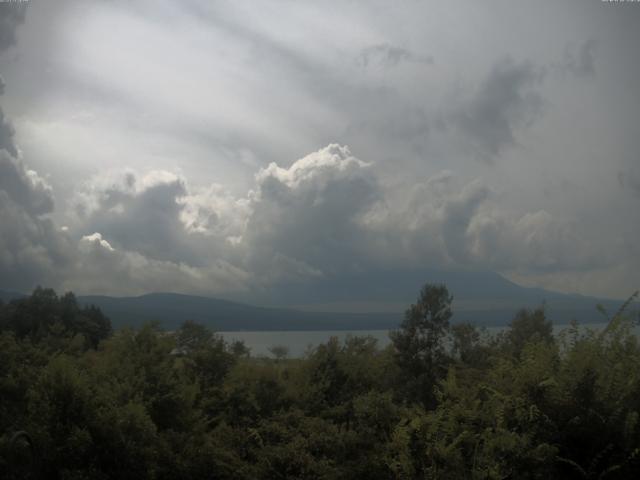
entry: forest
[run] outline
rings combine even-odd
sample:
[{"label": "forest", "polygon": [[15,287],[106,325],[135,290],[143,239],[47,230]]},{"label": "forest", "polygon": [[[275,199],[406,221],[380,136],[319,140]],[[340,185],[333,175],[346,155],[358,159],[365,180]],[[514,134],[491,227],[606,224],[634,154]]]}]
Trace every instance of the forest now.
[{"label": "forest", "polygon": [[640,471],[640,348],[634,329],[639,319],[629,308],[637,293],[616,312],[607,313],[608,326],[595,331],[575,323],[557,335],[546,317],[544,307],[518,311],[507,329],[493,336],[473,325],[456,323],[452,297],[444,285],[426,284],[406,313],[389,346],[381,349],[373,338],[353,336],[342,342],[334,338],[314,348],[301,358],[288,358],[286,349],[274,347],[272,357],[254,357],[242,342],[230,343],[200,324],[186,320],[177,331],[167,332],[151,322],[140,329],[123,328],[115,331],[99,308],[81,306],[71,292],[58,296],[53,290],[38,288],[29,297],[0,304],[0,478],[91,479],[613,479],[637,478]]}]

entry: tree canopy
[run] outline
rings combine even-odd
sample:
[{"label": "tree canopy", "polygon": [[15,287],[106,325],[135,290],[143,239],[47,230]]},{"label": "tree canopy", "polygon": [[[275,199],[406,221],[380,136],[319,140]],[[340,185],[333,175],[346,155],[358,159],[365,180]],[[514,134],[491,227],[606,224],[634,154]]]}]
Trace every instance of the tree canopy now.
[{"label": "tree canopy", "polygon": [[78,306],[74,296],[39,288],[28,298],[0,305],[0,478],[95,479],[421,479],[592,478],[635,479],[640,469],[640,350],[633,317],[619,311],[605,330],[594,331],[575,325],[556,335],[541,309],[517,311],[509,328],[494,336],[469,324],[454,324],[452,297],[443,285],[425,285],[387,347],[382,349],[372,337],[333,338],[299,358],[290,358],[282,348],[272,348],[274,358],[250,356],[244,344],[226,342],[223,337],[189,320],[174,332],[161,331],[156,325],[111,331],[108,320],[97,308]]}]

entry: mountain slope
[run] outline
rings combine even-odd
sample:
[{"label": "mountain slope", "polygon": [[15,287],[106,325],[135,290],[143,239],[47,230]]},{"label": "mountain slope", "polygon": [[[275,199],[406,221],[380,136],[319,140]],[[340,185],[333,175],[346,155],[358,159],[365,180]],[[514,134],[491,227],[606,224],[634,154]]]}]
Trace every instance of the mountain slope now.
[{"label": "mountain slope", "polygon": [[25,297],[25,294],[17,292],[0,290],[0,301],[1,301],[6,303],[14,299],[17,299]]},{"label": "mountain slope", "polygon": [[[155,293],[134,297],[78,296],[82,304],[93,304],[101,308],[116,328],[127,325],[139,326],[148,321],[158,321],[164,328],[173,329],[188,319],[205,324],[218,331],[259,330],[367,330],[396,328],[401,321],[405,310],[415,300],[420,289],[426,283],[444,283],[453,295],[454,322],[470,322],[478,325],[499,326],[508,324],[519,308],[532,308],[545,304],[548,318],[557,324],[566,324],[574,318],[583,323],[604,322],[604,317],[594,308],[601,303],[612,314],[623,302],[522,287],[493,272],[417,270],[372,272],[317,279],[312,282],[281,285],[268,291],[237,296],[233,301],[197,296],[168,293]],[[23,294],[0,291],[0,299],[7,300]],[[271,307],[258,307],[251,304],[271,305]]]},{"label": "mountain slope", "polygon": [[187,320],[197,321],[219,331],[258,330],[341,330],[382,329],[393,328],[397,323],[398,315],[386,314],[367,314],[304,312],[286,309],[264,308],[218,299],[170,293],[155,293],[136,297],[127,297],[121,298],[101,296],[78,296],[80,303],[97,305],[111,319],[114,327],[128,326],[138,326],[149,321],[159,321],[164,328],[175,329]]}]

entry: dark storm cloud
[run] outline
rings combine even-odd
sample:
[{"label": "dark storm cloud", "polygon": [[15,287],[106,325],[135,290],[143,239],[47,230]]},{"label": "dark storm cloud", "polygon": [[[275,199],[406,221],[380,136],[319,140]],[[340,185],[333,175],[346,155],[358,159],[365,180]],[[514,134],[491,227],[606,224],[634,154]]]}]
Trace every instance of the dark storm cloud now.
[{"label": "dark storm cloud", "polygon": [[[16,30],[18,26],[24,22],[26,10],[26,4],[10,2],[0,3],[0,54],[8,48],[16,44]],[[18,155],[17,148],[13,140],[15,131],[10,121],[5,115],[0,105],[0,149],[5,149],[14,157]],[[0,74],[0,95],[4,94],[6,83]]]},{"label": "dark storm cloud", "polygon": [[0,106],[0,150],[4,149],[13,156],[16,157],[18,156],[18,150],[16,145],[14,141],[15,130],[10,120],[6,116]]},{"label": "dark storm cloud", "polygon": [[41,215],[53,212],[54,205],[52,192],[50,186],[34,172],[26,169],[22,162],[12,157],[4,152],[0,151],[0,190],[4,192],[14,203],[21,206],[28,214],[35,215]]},{"label": "dark storm cloud", "polygon": [[185,244],[184,226],[179,217],[183,207],[178,201],[187,194],[185,183],[180,177],[166,172],[157,172],[145,178],[139,178],[130,171],[112,178],[106,177],[87,182],[74,201],[75,210],[79,215],[83,233],[101,232],[114,247],[137,252],[150,258],[165,261],[184,261],[190,264],[196,263],[197,257],[193,249]]},{"label": "dark storm cloud", "polygon": [[26,2],[16,2],[6,1],[1,3],[0,4],[0,53],[11,46],[15,45],[16,41],[16,33],[17,27],[23,23],[25,19],[27,4]]},{"label": "dark storm cloud", "polygon": [[230,291],[237,292],[244,290],[247,277],[246,273],[223,260],[214,260],[202,268],[195,268],[184,262],[173,262],[154,259],[133,251],[115,249],[98,231],[82,237],[77,248],[74,270],[61,281],[63,287],[84,292],[100,292],[109,294],[124,295],[164,291],[207,294],[214,292],[218,294]]},{"label": "dark storm cloud", "polygon": [[543,74],[529,62],[518,63],[510,59],[505,59],[496,64],[472,97],[463,103],[451,116],[451,121],[461,132],[478,158],[490,163],[508,147],[516,144],[516,130],[529,124],[534,120],[541,106],[542,99],[536,88]]},{"label": "dark storm cloud", "polygon": [[[627,218],[640,188],[632,157],[637,110],[636,14],[586,1],[582,6],[561,3],[546,11],[531,3],[505,3],[497,9],[464,1],[464,10],[427,2],[412,2],[384,11],[367,3],[270,3],[247,6],[240,2],[142,2],[64,2],[69,7],[52,22],[49,4],[33,2],[14,58],[0,58],[12,97],[7,107],[20,134],[19,149],[9,120],[0,116],[0,143],[6,162],[0,165],[3,219],[23,240],[3,243],[2,258],[43,258],[23,271],[32,279],[58,264],[52,260],[56,242],[70,245],[72,256],[61,279],[66,287],[105,293],[175,290],[214,294],[227,288],[267,287],[271,282],[370,269],[433,265],[567,274],[602,266],[597,259],[600,232],[625,230],[625,243],[637,237],[637,222],[611,219],[612,228],[601,228],[597,216],[617,202]],[[620,170],[624,190],[608,187],[599,180]],[[129,164],[132,172],[112,182],[104,170],[117,171]],[[569,176],[576,189],[553,188]],[[20,253],[20,245],[31,244],[40,255]],[[605,284],[585,272],[583,285]],[[52,213],[53,196],[47,182],[54,184],[58,210]],[[75,203],[71,186],[82,185]],[[49,216],[68,226],[57,230]],[[112,37],[112,25],[119,24],[119,36]],[[594,157],[611,159],[606,167]]]},{"label": "dark storm cloud", "polygon": [[[53,211],[54,205],[53,193],[49,184],[33,170],[28,169],[19,157],[19,151],[14,139],[15,130],[11,122],[0,107],[0,288],[8,288],[21,290],[29,290],[39,283],[56,282],[56,276],[63,277],[73,260],[68,240],[47,216]],[[26,5],[13,2],[0,3],[0,53],[16,43],[16,29],[25,19]],[[0,76],[0,95],[5,93],[5,80]]]},{"label": "dark storm cloud", "polygon": [[0,220],[2,224],[0,231],[0,288],[31,289],[37,284],[54,281],[56,275],[62,277],[73,260],[68,239],[60,233],[51,220],[44,216],[53,210],[53,198],[51,190],[44,180],[34,172],[26,169],[20,160],[14,158],[5,151],[0,151]]}]

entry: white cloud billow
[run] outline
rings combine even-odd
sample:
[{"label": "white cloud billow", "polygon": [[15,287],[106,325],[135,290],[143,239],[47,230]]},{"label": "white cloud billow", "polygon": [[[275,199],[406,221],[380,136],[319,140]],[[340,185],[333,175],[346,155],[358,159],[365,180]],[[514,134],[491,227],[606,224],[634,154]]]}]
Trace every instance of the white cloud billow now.
[{"label": "white cloud billow", "polygon": [[98,246],[112,252],[114,251],[113,247],[109,243],[109,242],[102,238],[101,234],[96,231],[94,234],[88,235],[82,237],[81,242],[84,242],[84,244],[88,244],[94,246]]}]

